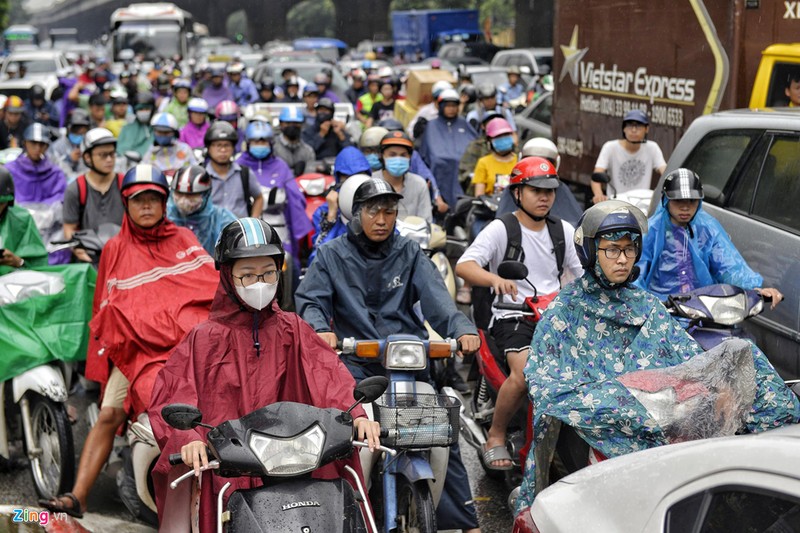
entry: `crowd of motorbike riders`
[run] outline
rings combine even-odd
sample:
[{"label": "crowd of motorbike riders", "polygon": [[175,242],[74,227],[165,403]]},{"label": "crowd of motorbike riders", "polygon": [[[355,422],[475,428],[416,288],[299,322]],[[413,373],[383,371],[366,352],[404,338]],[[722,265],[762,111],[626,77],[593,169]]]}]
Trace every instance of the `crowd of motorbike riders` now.
[{"label": "crowd of motorbike riders", "polygon": [[[601,383],[626,372],[681,364],[702,350],[665,312],[660,298],[711,283],[725,282],[770,293],[776,306],[782,295],[748,267],[718,223],[703,210],[702,178],[684,168],[667,175],[660,207],[649,222],[637,208],[616,200],[600,201],[584,212],[558,174],[560,156],[549,139],[519,139],[507,97],[522,90],[513,70],[506,87],[480,86],[471,91],[440,81],[433,86],[433,102],[422,109],[406,129],[394,116],[394,102],[402,97],[402,85],[394,73],[358,68],[349,73],[349,92],[362,132],[358,137],[333,115],[338,96],[331,91],[329,71],[304,81],[288,68],[281,79],[252,83],[239,63],[184,73],[164,65],[150,73],[137,72],[134,65],[117,76],[100,60],[73,65],[73,71],[60,73],[61,88],[55,101],[48,101],[40,87],[34,87],[28,100],[3,96],[0,148],[22,148],[17,158],[0,168],[0,274],[52,264],[92,261],[85,250],[49,253],[21,206],[32,203],[62,206],[64,237],[112,223],[119,227],[100,254],[84,376],[102,384],[100,416],[84,444],[74,488],[41,505],[79,518],[87,509],[87,499],[121,425],[147,410],[163,454],[153,473],[160,517],[165,508],[170,453],[180,453],[184,463],[198,472],[208,461],[204,428],[177,432],[161,419],[160,409],[171,402],[197,405],[211,426],[280,400],[347,409],[355,382],[384,371],[380,366],[336,353],[343,338],[380,339],[399,332],[426,338],[425,320],[440,336],[459,340],[459,356],[476,352],[481,345],[477,327],[456,305],[479,307],[499,295],[508,302],[559,293],[538,322],[518,311],[484,306],[487,329],[507,364],[508,378],[498,392],[493,419],[481,457],[487,470],[509,470],[513,461],[505,442],[509,420],[527,398],[533,401],[535,437],[525,471],[521,503],[530,503],[535,493],[534,447],[548,416],[579,427],[593,446],[609,456],[675,441],[647,427],[646,414],[634,409],[626,420],[573,419],[574,404],[586,406],[586,384],[594,384],[594,406],[621,402]],[[419,245],[396,232],[397,221],[411,216],[466,230],[470,243],[455,265],[462,282],[454,302],[437,271]],[[800,420],[800,405],[755,345],[756,398],[741,430],[756,431]],[[458,444],[451,446],[445,489],[437,510],[439,529],[480,530]],[[318,210],[308,216],[306,197],[295,178],[325,158],[334,158],[333,182]],[[254,102],[297,102],[281,110],[276,129],[265,116],[243,120],[243,107]],[[380,427],[355,409],[354,432],[373,449],[379,444]],[[527,280],[505,279],[497,273],[501,262],[520,261],[527,267]],[[498,211],[477,210],[472,195],[498,199]],[[448,372],[443,382],[466,394],[470,389],[456,372]],[[597,443],[590,428],[603,426],[615,437]],[[216,479],[202,497],[212,502],[221,485]],[[212,531],[213,516],[201,516],[201,530]],[[319,476],[338,476],[337,470],[320,469]],[[239,489],[259,482],[242,478]]]}]

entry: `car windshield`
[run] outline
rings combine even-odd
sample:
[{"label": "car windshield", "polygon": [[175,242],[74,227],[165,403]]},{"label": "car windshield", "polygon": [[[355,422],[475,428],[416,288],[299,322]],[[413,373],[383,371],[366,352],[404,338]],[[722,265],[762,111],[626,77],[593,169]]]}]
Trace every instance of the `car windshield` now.
[{"label": "car windshield", "polygon": [[[20,60],[17,61],[13,60],[8,63],[11,64],[15,64],[19,68],[23,68],[26,70],[26,74],[42,74],[55,73],[58,67],[55,61],[51,59],[41,59],[37,60],[32,60],[28,61]],[[6,64],[4,71],[9,67]]]},{"label": "car windshield", "polygon": [[[498,87],[508,81],[508,76],[505,70],[492,70],[488,71],[470,72],[471,76],[472,82],[476,87],[482,84],[491,83]],[[528,83],[531,77],[526,74],[522,74],[523,83],[527,86]]]},{"label": "car windshield", "polygon": [[[313,80],[314,76],[320,72],[324,68],[331,68],[327,65],[323,66],[318,64],[311,63],[307,65],[301,64],[293,64],[289,67],[285,65],[278,64],[271,67],[271,75],[274,80],[282,80],[281,73],[285,68],[291,68],[295,70],[298,76],[309,82]],[[333,74],[332,83],[332,90],[342,98],[348,87],[347,82],[339,71],[335,69],[331,69]]]},{"label": "car windshield", "polygon": [[169,57],[181,53],[181,42],[180,27],[176,24],[142,24],[125,24],[120,27],[115,35],[115,48],[116,52],[126,49],[131,49],[137,54],[144,54],[146,59],[154,59],[158,56]]}]

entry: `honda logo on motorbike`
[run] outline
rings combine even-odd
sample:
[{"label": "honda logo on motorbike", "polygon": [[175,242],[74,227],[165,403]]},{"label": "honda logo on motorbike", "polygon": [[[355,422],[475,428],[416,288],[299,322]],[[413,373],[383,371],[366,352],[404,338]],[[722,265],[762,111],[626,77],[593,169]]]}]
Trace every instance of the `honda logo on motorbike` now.
[{"label": "honda logo on motorbike", "polygon": [[295,502],[282,505],[282,511],[298,508],[305,507],[321,507],[320,503],[316,501],[303,501],[299,502]]}]

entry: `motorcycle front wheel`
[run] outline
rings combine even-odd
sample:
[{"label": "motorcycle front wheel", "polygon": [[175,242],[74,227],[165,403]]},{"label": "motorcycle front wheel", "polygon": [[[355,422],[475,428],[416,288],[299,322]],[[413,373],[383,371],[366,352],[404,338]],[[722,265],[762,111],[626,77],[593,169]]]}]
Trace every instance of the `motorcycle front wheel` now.
[{"label": "motorcycle front wheel", "polygon": [[426,481],[412,483],[404,478],[398,478],[398,493],[397,516],[399,533],[437,533],[435,509],[432,496]]},{"label": "motorcycle front wheel", "polygon": [[55,498],[57,495],[72,489],[75,476],[75,464],[73,434],[64,404],[55,402],[36,393],[30,396],[31,404],[31,423],[32,439],[39,451],[36,455],[32,456],[31,450],[26,450],[30,461],[31,472],[36,491],[41,498],[48,499]]}]

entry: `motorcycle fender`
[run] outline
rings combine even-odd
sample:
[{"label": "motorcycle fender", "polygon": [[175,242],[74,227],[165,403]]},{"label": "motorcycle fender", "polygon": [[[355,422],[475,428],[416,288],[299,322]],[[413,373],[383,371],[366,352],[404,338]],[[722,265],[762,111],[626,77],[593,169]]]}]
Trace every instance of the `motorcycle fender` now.
[{"label": "motorcycle fender", "polygon": [[402,475],[412,483],[415,483],[422,480],[430,480],[434,479],[434,472],[428,460],[420,455],[413,453],[407,453],[400,455],[395,462],[391,470],[394,473]]},{"label": "motorcycle fender", "polygon": [[64,379],[59,369],[51,365],[41,365],[27,371],[12,379],[12,396],[15,403],[19,402],[24,394],[28,391],[32,391],[61,404],[67,400],[67,391]]},{"label": "motorcycle fender", "polygon": [[448,466],[450,449],[449,447],[435,447],[430,449],[430,463],[434,476],[433,478],[428,480],[428,483],[434,503],[434,507],[438,507],[440,499],[442,494]]},{"label": "motorcycle fender", "polygon": [[131,459],[134,473],[136,489],[140,500],[156,514],[158,509],[148,488],[148,481],[150,465],[158,458],[160,451],[158,447],[152,444],[141,441],[136,441],[133,446],[131,453]]},{"label": "motorcycle fender", "polygon": [[440,274],[445,274],[442,276],[445,284],[452,299],[455,300],[456,292],[456,282],[452,267],[447,257],[442,252],[432,254],[431,259]]}]

